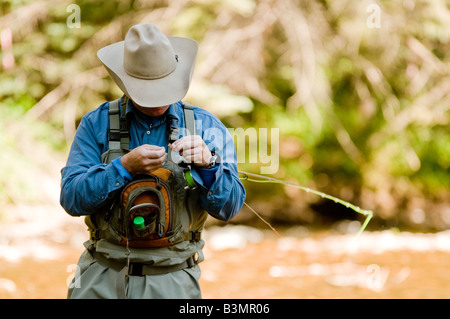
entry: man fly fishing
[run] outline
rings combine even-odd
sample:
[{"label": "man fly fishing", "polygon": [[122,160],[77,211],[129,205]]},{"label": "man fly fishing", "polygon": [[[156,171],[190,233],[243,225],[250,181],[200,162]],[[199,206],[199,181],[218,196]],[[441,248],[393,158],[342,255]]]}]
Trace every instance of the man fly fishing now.
[{"label": "man fly fishing", "polygon": [[77,130],[62,176],[60,203],[71,216],[84,216],[91,238],[84,243],[85,249],[78,262],[79,270],[69,287],[68,298],[202,298],[199,284],[200,270],[198,265],[204,258],[202,252],[204,242],[200,236],[208,214],[220,220],[230,220],[240,211],[245,199],[245,190],[238,176],[236,155],[233,140],[223,124],[213,115],[205,110],[180,101],[185,97],[191,82],[198,46],[193,39],[165,36],[154,24],[142,24],[131,27],[124,40],[100,49],[97,55],[114,81],[124,94],[119,100],[104,103],[84,116]]}]

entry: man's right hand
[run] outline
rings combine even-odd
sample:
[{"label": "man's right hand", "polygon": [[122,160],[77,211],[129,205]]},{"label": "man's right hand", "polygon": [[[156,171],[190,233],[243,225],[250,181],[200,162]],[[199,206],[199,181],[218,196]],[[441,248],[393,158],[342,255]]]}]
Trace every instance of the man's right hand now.
[{"label": "man's right hand", "polygon": [[160,147],[158,146],[145,144],[138,147],[132,150],[128,154],[121,156],[121,163],[124,168],[132,175],[141,174],[149,174],[155,170],[161,167],[166,160],[167,154],[164,147]]}]

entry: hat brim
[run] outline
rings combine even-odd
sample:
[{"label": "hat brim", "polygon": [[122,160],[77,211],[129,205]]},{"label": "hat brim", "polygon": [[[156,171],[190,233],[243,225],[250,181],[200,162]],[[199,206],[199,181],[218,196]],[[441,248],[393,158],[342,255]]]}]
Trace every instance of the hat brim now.
[{"label": "hat brim", "polygon": [[192,79],[198,48],[198,43],[194,40],[188,38],[176,37],[168,37],[175,53],[178,57],[178,64],[174,71],[165,77],[151,80],[138,78],[129,75],[125,70],[123,66],[124,46],[124,41],[118,42],[105,47],[98,51],[97,55],[114,81],[125,94],[134,102],[140,106],[151,108],[169,105],[177,102],[184,98],[188,91]]}]

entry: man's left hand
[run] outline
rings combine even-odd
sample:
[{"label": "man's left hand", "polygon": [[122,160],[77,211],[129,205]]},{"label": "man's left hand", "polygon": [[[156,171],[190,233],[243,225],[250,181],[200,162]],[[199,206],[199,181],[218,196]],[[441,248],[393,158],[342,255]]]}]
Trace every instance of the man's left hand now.
[{"label": "man's left hand", "polygon": [[212,155],[206,144],[203,140],[200,135],[189,135],[181,138],[177,140],[170,145],[170,149],[174,152],[179,152],[181,156],[183,156],[188,163],[193,163],[199,167],[209,167]]}]

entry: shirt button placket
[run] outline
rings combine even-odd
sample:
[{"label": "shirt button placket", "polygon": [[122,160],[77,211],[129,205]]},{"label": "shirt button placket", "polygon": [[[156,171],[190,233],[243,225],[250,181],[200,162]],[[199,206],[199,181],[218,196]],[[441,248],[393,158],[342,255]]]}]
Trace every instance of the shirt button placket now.
[{"label": "shirt button placket", "polygon": [[152,124],[149,124],[149,127],[145,134],[145,140],[148,145],[149,143],[151,132]]}]

